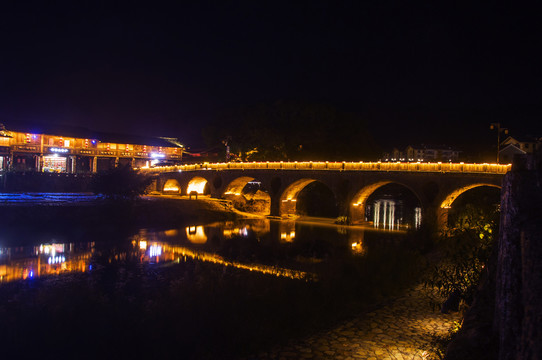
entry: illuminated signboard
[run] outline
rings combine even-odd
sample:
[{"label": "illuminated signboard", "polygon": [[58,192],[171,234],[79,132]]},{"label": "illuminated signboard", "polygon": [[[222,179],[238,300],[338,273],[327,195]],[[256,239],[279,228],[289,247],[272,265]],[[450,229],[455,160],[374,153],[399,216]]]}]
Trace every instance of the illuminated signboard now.
[{"label": "illuminated signboard", "polygon": [[69,151],[69,149],[65,148],[58,148],[54,147],[49,149],[51,152],[58,153],[68,153]]}]

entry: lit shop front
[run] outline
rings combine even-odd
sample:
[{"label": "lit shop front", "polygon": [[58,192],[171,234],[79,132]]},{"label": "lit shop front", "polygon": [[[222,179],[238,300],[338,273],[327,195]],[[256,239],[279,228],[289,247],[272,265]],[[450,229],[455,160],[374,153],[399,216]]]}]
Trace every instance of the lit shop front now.
[{"label": "lit shop front", "polygon": [[74,164],[73,157],[69,156],[70,150],[66,148],[61,148],[53,147],[48,149],[48,153],[45,154],[42,158],[42,171],[45,172],[64,173],[68,172],[73,173],[73,168]]},{"label": "lit shop front", "polygon": [[65,157],[59,156],[56,154],[52,155],[48,155],[43,157],[43,172],[66,172],[67,170],[67,158]]}]

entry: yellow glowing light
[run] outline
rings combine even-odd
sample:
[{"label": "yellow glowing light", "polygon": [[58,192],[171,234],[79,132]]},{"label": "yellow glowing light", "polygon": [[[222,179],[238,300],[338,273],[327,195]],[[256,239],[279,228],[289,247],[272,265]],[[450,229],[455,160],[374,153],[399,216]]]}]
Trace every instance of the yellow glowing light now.
[{"label": "yellow glowing light", "polygon": [[252,177],[240,177],[230,182],[226,187],[226,189],[225,194],[234,195],[238,196],[242,194],[242,189],[246,186],[248,182],[252,181],[255,179]]},{"label": "yellow glowing light", "polygon": [[226,260],[216,254],[193,250],[188,248],[177,246],[170,246],[163,244],[163,251],[180,257],[178,259],[182,257],[195,259],[201,261],[213,263],[228,267],[234,267],[240,269],[259,272],[263,274],[267,274],[279,277],[309,281],[316,281],[317,277],[316,274],[290,269],[273,266],[262,265],[258,264],[249,264]]},{"label": "yellow glowing light", "polygon": [[232,195],[239,196],[242,194],[238,192],[227,191],[223,194],[226,195]]},{"label": "yellow glowing light", "polygon": [[192,194],[190,193],[195,192],[198,194],[203,194],[204,192],[205,187],[207,183],[207,180],[203,178],[199,177],[194,177],[189,183],[187,189],[187,194]]},{"label": "yellow glowing light", "polygon": [[355,242],[351,244],[352,251],[355,253],[361,254],[363,251],[362,243],[360,242]]},{"label": "yellow glowing light", "polygon": [[202,226],[192,226],[186,228],[186,233],[188,241],[194,244],[203,244],[207,242],[207,237],[204,231],[204,227]]},{"label": "yellow glowing light", "polygon": [[143,171],[157,173],[161,172],[184,171],[238,169],[242,170],[249,169],[273,169],[324,170],[372,171],[390,171],[413,172],[446,172],[479,173],[504,174],[511,170],[511,164],[502,164],[450,163],[392,162],[319,162],[308,161],[304,162],[260,162],[238,163],[212,163],[181,165],[159,168],[150,168],[147,166],[141,168]]},{"label": "yellow glowing light", "polygon": [[168,179],[164,185],[163,191],[166,192],[174,192],[179,193],[181,190],[179,183],[174,179]]},{"label": "yellow glowing light", "polygon": [[281,232],[281,240],[283,240],[286,242],[290,242],[294,241],[295,237],[295,231],[291,231],[289,232]]},{"label": "yellow glowing light", "polygon": [[141,240],[139,243],[139,248],[142,250],[146,250],[147,246],[147,241]]}]

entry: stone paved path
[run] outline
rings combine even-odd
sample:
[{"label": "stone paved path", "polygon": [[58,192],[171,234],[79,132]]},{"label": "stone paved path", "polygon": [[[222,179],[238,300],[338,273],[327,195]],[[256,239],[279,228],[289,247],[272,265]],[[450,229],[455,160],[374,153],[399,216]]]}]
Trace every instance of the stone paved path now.
[{"label": "stone paved path", "polygon": [[433,335],[445,335],[460,317],[458,313],[448,314],[442,314],[437,310],[433,311],[428,303],[427,291],[419,286],[410,290],[390,304],[379,309],[344,323],[329,331],[317,334],[305,339],[250,358],[254,359],[275,359],[279,360],[300,359],[341,359],[345,360],[362,359],[380,360],[387,359],[431,359],[436,357],[430,351],[429,343]]}]

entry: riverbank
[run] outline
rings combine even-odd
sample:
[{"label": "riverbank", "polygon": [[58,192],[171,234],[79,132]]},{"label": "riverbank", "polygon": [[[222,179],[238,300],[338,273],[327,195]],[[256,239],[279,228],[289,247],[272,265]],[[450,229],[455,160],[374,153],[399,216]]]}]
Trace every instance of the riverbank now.
[{"label": "riverbank", "polygon": [[443,314],[431,307],[429,303],[431,292],[419,285],[408,290],[401,296],[383,303],[377,309],[355,317],[332,328],[300,340],[294,340],[285,345],[274,348],[268,352],[261,353],[247,359],[275,360],[304,359],[335,359],[339,360],[354,359],[383,360],[395,359],[399,360],[408,359],[419,360],[438,359],[431,342],[436,337],[444,337],[459,322],[461,317],[459,313]]},{"label": "riverbank", "polygon": [[69,242],[86,241],[98,239],[104,240],[125,237],[142,228],[155,229],[175,228],[196,223],[202,224],[233,219],[244,216],[232,208],[228,202],[215,200],[203,199],[194,200],[161,196],[145,196],[135,200],[125,201],[112,201],[97,197],[92,198],[88,195],[79,195],[65,196],[63,201],[53,201],[39,194],[21,194],[21,201],[8,200],[0,203],[0,227],[2,227],[2,242],[4,246],[24,245],[36,242],[36,236],[46,239],[60,236]]}]

